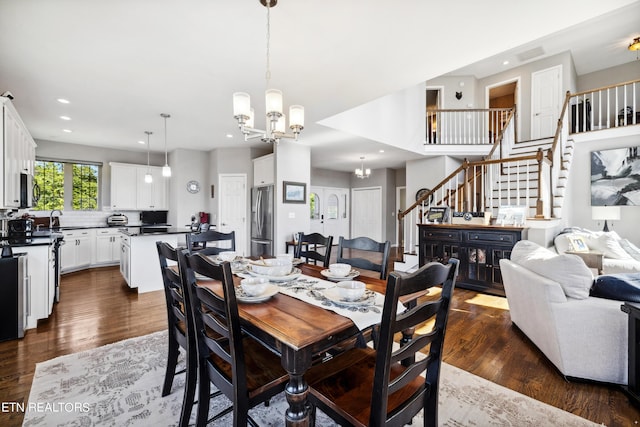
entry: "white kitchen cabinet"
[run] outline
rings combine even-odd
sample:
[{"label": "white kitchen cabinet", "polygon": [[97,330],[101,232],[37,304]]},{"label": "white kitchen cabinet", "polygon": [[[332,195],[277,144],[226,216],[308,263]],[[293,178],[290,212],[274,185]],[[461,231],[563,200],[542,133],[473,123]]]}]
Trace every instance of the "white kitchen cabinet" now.
[{"label": "white kitchen cabinet", "polygon": [[[162,168],[156,167],[145,167],[137,167],[137,177],[136,181],[137,187],[137,201],[136,208],[142,210],[167,210],[167,185],[166,178],[162,176]],[[152,178],[152,183],[145,182],[145,176],[147,172],[151,174]]]},{"label": "white kitchen cabinet", "polygon": [[20,173],[27,173],[33,175],[35,160],[35,143],[14,107],[8,98],[0,97],[0,129],[2,134],[0,141],[3,159],[0,163],[0,190],[3,194],[0,198],[0,208],[18,208],[20,204]]},{"label": "white kitchen cabinet", "polygon": [[270,154],[254,159],[253,158],[254,174],[254,186],[261,186],[274,184],[275,180],[275,170],[274,155]]},{"label": "white kitchen cabinet", "polygon": [[117,264],[120,260],[120,237],[121,233],[115,228],[101,228],[95,230],[95,244],[91,264],[94,265]]},{"label": "white kitchen cabinet", "polygon": [[130,236],[122,234],[120,238],[120,271],[127,284],[131,287],[130,273],[131,271],[130,262],[131,264],[130,254],[131,250],[130,245]]},{"label": "white kitchen cabinet", "polygon": [[136,189],[137,169],[135,165],[129,165],[110,163],[111,169],[111,206],[113,210],[136,209],[136,205],[137,193]]},{"label": "white kitchen cabinet", "polygon": [[[162,176],[162,167],[120,163],[110,162],[111,170],[111,208],[114,210],[168,210],[168,201],[167,192],[169,178]],[[153,179],[153,183],[145,183],[144,177],[148,170],[151,174]]]},{"label": "white kitchen cabinet", "polygon": [[27,323],[24,329],[29,329],[37,327],[37,320],[46,318],[51,314],[55,297],[55,278],[53,244],[41,244],[14,248],[14,252],[22,252],[27,253],[27,269],[28,273],[27,286],[27,301],[26,305],[27,313]]},{"label": "white kitchen cabinet", "polygon": [[95,233],[93,229],[85,229],[81,230],[63,231],[64,243],[61,247],[61,272],[63,273],[88,267],[91,263],[92,259],[92,248]]}]

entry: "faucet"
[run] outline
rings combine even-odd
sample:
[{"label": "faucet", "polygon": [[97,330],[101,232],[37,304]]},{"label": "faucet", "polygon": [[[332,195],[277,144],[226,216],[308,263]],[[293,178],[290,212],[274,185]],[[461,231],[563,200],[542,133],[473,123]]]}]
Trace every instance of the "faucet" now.
[{"label": "faucet", "polygon": [[[49,229],[51,229],[53,228],[54,216],[53,216],[55,212],[58,212],[60,216],[63,215],[62,211],[58,209],[54,210],[52,210],[50,214]],[[59,219],[57,220],[59,221]],[[59,222],[57,223],[59,224]]]}]

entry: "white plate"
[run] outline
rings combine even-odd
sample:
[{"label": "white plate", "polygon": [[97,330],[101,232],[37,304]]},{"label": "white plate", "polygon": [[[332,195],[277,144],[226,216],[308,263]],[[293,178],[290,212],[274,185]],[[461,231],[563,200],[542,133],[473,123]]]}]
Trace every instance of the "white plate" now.
[{"label": "white plate", "polygon": [[241,287],[236,287],[236,297],[237,301],[245,303],[257,303],[266,301],[279,292],[279,287],[276,285],[268,284],[266,289],[261,295],[255,296],[249,296],[245,295]]},{"label": "white plate", "polygon": [[201,275],[203,274],[196,273],[194,272],[196,280],[199,281],[207,281],[216,280],[207,276]]},{"label": "white plate", "polygon": [[329,280],[339,282],[339,281],[352,280],[360,275],[360,272],[352,269],[346,276],[337,276],[333,275],[329,269],[321,270],[321,274]]},{"label": "white plate", "polygon": [[328,299],[341,305],[350,306],[370,305],[374,303],[376,295],[374,291],[369,290],[365,290],[365,292],[361,299],[353,301],[344,300],[340,294],[339,290],[336,286],[335,288],[330,288],[323,291],[324,296]]},{"label": "white plate", "polygon": [[302,272],[299,268],[293,268],[291,274],[284,276],[272,276],[264,275],[256,273],[251,270],[251,265],[247,265],[247,270],[252,276],[261,278],[265,278],[273,282],[286,282],[294,280],[300,276]]}]

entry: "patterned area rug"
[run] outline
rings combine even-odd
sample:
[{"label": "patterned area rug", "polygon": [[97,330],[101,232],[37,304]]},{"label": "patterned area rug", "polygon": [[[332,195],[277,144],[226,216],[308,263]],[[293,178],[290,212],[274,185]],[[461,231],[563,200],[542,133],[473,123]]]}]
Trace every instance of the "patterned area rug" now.
[{"label": "patterned area rug", "polygon": [[[177,425],[181,405],[184,375],[177,375],[172,392],[168,397],[161,397],[166,355],[166,331],[152,334],[122,341],[95,349],[60,357],[37,364],[28,405],[25,410],[24,426],[170,426]],[[449,427],[474,426],[595,426],[596,424],[483,379],[447,364],[443,364],[440,395],[439,425]],[[284,395],[280,394],[273,399],[269,407],[260,405],[249,412],[260,426],[284,426],[284,413],[287,405]],[[219,396],[211,402],[210,415],[231,404]],[[317,426],[335,426],[331,420],[318,410]],[[214,424],[221,426],[231,425],[231,417],[225,417]],[[421,413],[412,425],[422,425]]]}]

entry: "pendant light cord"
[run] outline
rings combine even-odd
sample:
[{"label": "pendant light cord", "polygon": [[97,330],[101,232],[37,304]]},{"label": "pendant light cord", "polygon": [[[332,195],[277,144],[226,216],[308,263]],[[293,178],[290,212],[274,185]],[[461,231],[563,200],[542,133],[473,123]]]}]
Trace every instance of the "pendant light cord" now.
[{"label": "pendant light cord", "polygon": [[266,36],[266,70],[265,74],[266,84],[267,88],[268,88],[271,76],[270,63],[270,10],[271,4],[270,0],[267,0],[267,6],[266,4],[267,13]]}]

